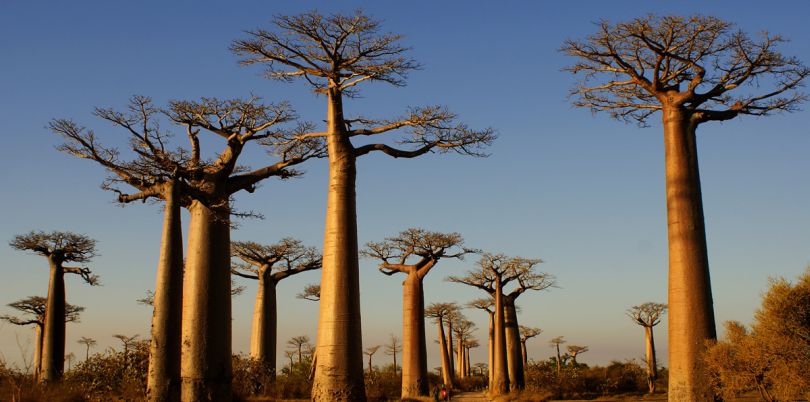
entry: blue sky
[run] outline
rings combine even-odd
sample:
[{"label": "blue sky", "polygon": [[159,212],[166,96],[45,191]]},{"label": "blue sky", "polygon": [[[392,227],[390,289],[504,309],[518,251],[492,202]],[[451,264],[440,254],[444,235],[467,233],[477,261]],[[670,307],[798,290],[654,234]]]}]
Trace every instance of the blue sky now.
[{"label": "blue sky", "polygon": [[[68,301],[86,307],[81,323],[68,325],[68,350],[82,357],[81,335],[97,338],[100,349],[118,345],[112,334],[148,335],[151,310],[134,302],[153,287],[161,221],[160,207],[146,203],[120,207],[98,186],[106,174],[99,166],[56,152],[59,139],[45,128],[50,119],[68,117],[96,130],[106,143],[120,143],[122,135],[90,115],[95,106],[123,107],[131,94],[151,95],[159,105],[171,99],[262,96],[267,101],[289,100],[304,120],[322,122],[326,103],[302,83],[286,84],[263,79],[258,68],[240,67],[227,46],[249,29],[268,28],[273,14],[293,14],[314,9],[324,12],[363,10],[384,21],[383,29],[400,34],[424,69],[411,73],[404,89],[374,83],[363,88],[363,97],[346,102],[347,114],[380,117],[400,116],[408,106],[446,104],[472,127],[494,127],[501,135],[485,159],[435,154],[413,160],[397,160],[375,155],[361,159],[357,183],[359,242],[376,241],[410,227],[461,232],[471,247],[546,260],[540,269],[557,276],[560,288],[521,297],[521,324],[542,327],[545,333],[529,343],[529,358],[544,359],[553,353],[546,342],[557,335],[592,349],[579,360],[595,364],[643,356],[643,331],[623,315],[628,307],[648,301],[666,302],[667,257],[663,171],[662,131],[655,117],[650,128],[640,128],[572,107],[567,96],[575,78],[560,70],[573,61],[556,51],[565,39],[586,37],[599,19],[621,21],[648,14],[709,14],[731,21],[750,34],[766,30],[793,39],[780,49],[810,64],[808,5],[803,2],[725,2],[479,2],[267,2],[251,1],[103,2],[4,2],[0,8],[0,114],[3,122],[0,173],[3,194],[0,212],[0,241],[31,230],[70,230],[97,238],[100,256],[90,264],[105,285],[94,289],[68,278]],[[717,320],[750,321],[770,275],[795,278],[810,261],[810,138],[807,111],[705,125],[699,130],[699,149],[710,258]],[[238,194],[236,208],[262,212],[266,219],[243,221],[231,238],[269,243],[289,235],[321,248],[326,188],[326,162],[316,161],[305,165],[306,177],[286,182],[268,181],[254,194]],[[379,274],[373,261],[361,260],[361,277],[364,345],[372,346],[401,331],[400,279]],[[44,259],[1,246],[1,304],[47,291],[47,269]],[[319,281],[319,274],[309,272],[282,282],[279,288],[279,351],[287,338],[304,334],[316,338],[317,304],[293,298],[306,284]],[[472,267],[475,260],[441,263],[426,280],[426,302],[469,301],[483,294],[442,279]],[[247,351],[255,283],[236,279],[248,289],[234,301],[234,351]],[[18,339],[24,346],[32,331],[0,323],[0,352],[9,361],[19,361]],[[666,322],[656,328],[660,355],[666,361]],[[267,159],[258,151],[246,154],[245,163],[257,166]],[[485,330],[485,315],[471,310],[466,314]],[[472,352],[475,362],[486,360],[484,347]],[[431,367],[439,365],[435,349],[431,349]]]}]

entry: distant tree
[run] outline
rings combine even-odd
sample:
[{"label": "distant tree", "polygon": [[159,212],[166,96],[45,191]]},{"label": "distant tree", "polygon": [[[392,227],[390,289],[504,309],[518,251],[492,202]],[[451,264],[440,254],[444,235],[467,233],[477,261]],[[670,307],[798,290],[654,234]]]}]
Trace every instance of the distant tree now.
[{"label": "distant tree", "polygon": [[428,395],[429,391],[427,372],[427,349],[425,331],[423,280],[441,259],[463,259],[464,254],[475,251],[463,247],[463,239],[460,234],[432,232],[417,228],[410,228],[393,237],[386,238],[383,242],[369,242],[360,254],[381,261],[378,267],[383,274],[391,276],[399,272],[407,276],[403,283],[403,347],[402,370],[402,391],[401,398],[405,399]]},{"label": "distant tree", "polygon": [[551,339],[549,343],[552,348],[556,348],[556,361],[555,359],[556,364],[557,374],[560,375],[562,368],[562,358],[560,350],[560,345],[566,342],[563,336],[559,336]]},{"label": "distant tree", "polygon": [[364,354],[368,355],[368,371],[370,375],[373,371],[372,360],[372,356],[378,351],[381,346],[382,345],[377,345],[365,349]]},{"label": "distant tree", "polygon": [[119,339],[122,343],[123,347],[123,366],[126,371],[129,362],[128,360],[130,347],[134,344],[139,336],[138,334],[132,335],[133,336],[128,336],[120,334],[117,334],[112,337]]},{"label": "distant tree", "polygon": [[89,358],[89,351],[91,347],[96,346],[97,342],[94,338],[86,337],[82,336],[77,342],[77,343],[82,344],[86,346],[86,352],[85,360],[86,362]]},{"label": "distant tree", "polygon": [[87,263],[96,255],[95,240],[83,235],[67,232],[56,232],[47,233],[40,231],[33,231],[28,234],[16,236],[10,243],[11,247],[18,250],[27,250],[47,258],[50,268],[49,288],[46,303],[43,332],[40,381],[50,383],[60,381],[64,370],[64,362],[66,331],[65,327],[67,310],[64,274],[69,273],[78,275],[87,283],[91,285],[100,285],[98,278],[88,267],[64,267],[65,263]]},{"label": "distant tree", "polygon": [[603,20],[598,26],[598,32],[581,41],[568,40],[561,50],[580,61],[567,69],[583,77],[573,91],[575,105],[609,113],[612,117],[644,125],[654,113],[661,111],[664,131],[669,249],[669,397],[673,400],[709,400],[711,396],[704,365],[700,358],[706,341],[716,338],[698,163],[696,132],[699,125],[706,122],[730,120],[741,115],[763,116],[796,109],[808,97],[797,90],[810,72],[797,58],[784,56],[776,50],[784,38],[765,33],[756,41],[727,22],[714,17],[698,16],[687,17],[652,15],[616,25]]},{"label": "distant tree", "polygon": [[394,371],[396,374],[398,369],[396,357],[397,353],[402,351],[402,345],[400,342],[399,338],[392,334],[391,333],[389,343],[385,345],[385,353],[388,355],[393,357],[393,363]]},{"label": "distant tree", "polygon": [[521,345],[522,357],[524,367],[526,367],[528,362],[527,359],[527,353],[526,342],[530,339],[539,335],[542,333],[542,329],[520,325],[519,329],[520,331],[520,341]]},{"label": "distant tree", "polygon": [[473,300],[465,305],[470,308],[474,308],[485,311],[489,315],[488,346],[488,361],[487,365],[488,371],[488,376],[490,383],[487,388],[492,388],[491,382],[493,378],[492,367],[493,367],[494,349],[494,299],[490,297]]},{"label": "distant tree", "polygon": [[466,349],[469,343],[472,338],[472,334],[476,327],[475,323],[467,319],[460,313],[458,319],[456,322],[453,330],[455,335],[456,335],[457,345],[456,357],[458,362],[457,371],[458,377],[464,379],[468,373],[468,368],[466,356]]},{"label": "distant tree", "polygon": [[[264,245],[253,242],[231,242],[231,254],[243,262],[233,264],[232,273],[240,277],[257,280],[258,284],[255,302],[251,339],[251,357],[259,361],[265,367],[270,367],[275,373],[277,326],[277,304],[276,289],[279,282],[294,275],[311,270],[321,269],[321,257],[314,248],[305,247],[301,241],[293,238],[285,238],[275,244]],[[299,349],[299,364],[302,358]]]},{"label": "distant tree", "polygon": [[645,334],[647,377],[648,389],[650,394],[654,393],[656,389],[656,381],[658,377],[657,362],[653,331],[653,327],[660,323],[660,316],[665,313],[667,306],[666,304],[648,302],[643,304],[631,307],[627,312],[628,316],[638,325],[642,326],[645,330]]},{"label": "distant tree", "polygon": [[68,366],[68,370],[69,372],[72,367],[72,364],[76,357],[75,354],[71,353],[67,353],[65,357],[65,361],[67,362]]},{"label": "distant tree", "polygon": [[309,284],[305,286],[302,292],[301,292],[296,295],[297,298],[306,300],[315,301],[320,301],[320,285],[313,284]]},{"label": "distant tree", "polygon": [[590,349],[586,346],[572,345],[568,345],[567,348],[568,355],[571,357],[572,363],[576,367],[577,363],[576,359],[578,355],[586,352]]},{"label": "distant tree", "polygon": [[[465,155],[483,155],[478,149],[491,143],[496,138],[492,129],[476,131],[457,121],[455,114],[440,106],[411,109],[405,117],[392,120],[375,120],[359,117],[350,119],[344,114],[343,100],[357,95],[359,84],[376,81],[401,86],[407,73],[419,66],[405,56],[409,48],[401,45],[399,35],[380,33],[380,23],[358,10],[355,14],[335,14],[327,16],[314,12],[291,16],[278,16],[273,19],[274,31],[256,30],[248,33],[249,39],[235,41],[231,49],[242,58],[242,64],[263,64],[269,77],[285,81],[302,78],[327,100],[326,131],[309,133],[303,137],[326,138],[329,150],[330,176],[324,246],[324,261],[318,343],[319,354],[312,394],[314,400],[365,400],[361,333],[355,183],[357,157],[378,152],[397,158],[412,158],[431,152],[454,152]],[[400,140],[401,148],[375,141],[381,134],[407,127],[412,132]],[[358,138],[373,138],[360,144],[352,143]],[[331,317],[345,317],[339,321]]]},{"label": "distant tree", "polygon": [[303,351],[306,346],[310,343],[310,339],[306,334],[301,336],[297,336],[293,337],[287,342],[288,346],[293,347],[297,352],[299,366],[303,361]]},{"label": "distant tree", "polygon": [[288,359],[289,357],[290,364],[289,362],[290,372],[292,372],[294,361],[295,360],[293,360],[296,355],[297,352],[294,350],[285,350],[285,355]]},{"label": "distant tree", "polygon": [[[45,321],[45,315],[47,302],[46,298],[39,296],[30,296],[7,305],[31,317],[20,317],[8,315],[4,315],[0,316],[0,320],[6,321],[12,324],[21,326],[34,325],[35,335],[34,362],[34,376],[35,380],[39,378],[42,367],[42,358],[43,332]],[[65,322],[78,322],[80,314],[86,308],[66,303],[65,318]]]},{"label": "distant tree", "polygon": [[737,322],[726,322],[726,339],[717,342],[708,348],[706,359],[714,380],[713,387],[720,397],[730,400],[744,393],[756,390],[766,402],[810,399],[810,379],[807,375],[810,370],[810,267],[794,283],[789,282],[783,278],[771,279],[768,289],[762,299],[762,306],[755,314],[755,319],[750,329]]},{"label": "distant tree", "polygon": [[464,343],[464,357],[465,365],[464,363],[465,371],[465,376],[469,377],[473,375],[472,365],[470,359],[470,350],[474,348],[480,347],[480,343],[477,339],[472,337],[468,337],[468,339]]},{"label": "distant tree", "polygon": [[441,367],[441,372],[443,383],[452,389],[453,386],[453,373],[450,361],[450,353],[447,343],[447,338],[445,334],[444,325],[445,320],[448,319],[452,312],[458,310],[458,306],[454,303],[433,303],[425,308],[425,316],[434,319],[438,326],[439,331],[438,338],[440,349],[442,366]]}]

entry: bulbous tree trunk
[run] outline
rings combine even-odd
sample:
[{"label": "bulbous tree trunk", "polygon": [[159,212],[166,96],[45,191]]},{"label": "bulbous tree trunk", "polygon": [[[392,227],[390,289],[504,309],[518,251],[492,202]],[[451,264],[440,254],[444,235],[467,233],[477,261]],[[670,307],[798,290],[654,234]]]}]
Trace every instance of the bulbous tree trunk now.
[{"label": "bulbous tree trunk", "polygon": [[525,382],[523,360],[521,349],[519,326],[514,300],[514,298],[504,295],[505,330],[507,361],[511,390],[521,390],[525,388]]},{"label": "bulbous tree trunk", "polygon": [[495,285],[495,298],[494,313],[495,317],[494,322],[495,326],[494,331],[494,348],[493,371],[492,387],[490,391],[494,396],[505,394],[509,392],[509,383],[506,345],[505,326],[504,307],[503,296],[500,278],[497,278]]},{"label": "bulbous tree trunk", "polygon": [[315,374],[312,389],[312,400],[317,401],[366,401],[363,377],[362,339],[360,305],[355,183],[356,179],[356,170],[354,150],[345,133],[341,94],[334,86],[328,90],[328,129],[327,139],[329,166],[329,181],[323,255],[323,260]]},{"label": "bulbous tree trunk", "polygon": [[46,383],[53,383],[59,381],[63,375],[64,366],[66,323],[65,319],[66,305],[64,270],[60,262],[54,260],[54,256],[49,256],[50,271],[49,288],[47,298],[44,322],[42,350],[42,371],[40,381]]},{"label": "bulbous tree trunk", "polygon": [[716,339],[716,334],[710,281],[695,132],[698,124],[691,120],[689,114],[677,107],[665,106],[663,110],[663,119],[665,139],[666,185],[669,250],[669,283],[668,290],[669,318],[669,401],[712,401],[713,397],[705,365],[701,357],[707,340]]},{"label": "bulbous tree trunk", "polygon": [[650,395],[654,393],[656,389],[655,381],[657,380],[657,363],[653,333],[653,326],[645,326],[646,350],[647,376],[648,387]]},{"label": "bulbous tree trunk", "polygon": [[414,398],[420,396],[427,396],[429,392],[425,327],[424,314],[424,297],[422,280],[414,269],[403,283],[403,345],[402,368],[402,388],[401,399]]},{"label": "bulbous tree trunk", "polygon": [[251,340],[251,357],[259,361],[263,366],[272,368],[272,378],[275,378],[275,373],[277,338],[277,316],[276,293],[276,283],[267,277],[270,272],[265,272],[263,276],[260,271],[253,318]]},{"label": "bulbous tree trunk", "polygon": [[183,252],[180,204],[174,185],[169,185],[169,189],[165,197],[163,231],[153,304],[154,308],[152,321],[147,384],[147,399],[152,402],[175,402],[180,400],[180,373],[183,288]]},{"label": "bulbous tree trunk", "polygon": [[447,344],[447,340],[445,335],[443,319],[438,319],[439,339],[439,343],[441,355],[442,363],[442,374],[443,382],[448,388],[452,389],[453,385],[453,380],[451,368],[450,363],[450,357],[448,351]]},{"label": "bulbous tree trunk", "polygon": [[231,311],[230,234],[229,211],[224,207],[215,210],[197,201],[193,201],[189,207],[190,217],[187,265],[184,279],[183,298],[181,379],[181,398],[183,402],[214,401],[230,401],[232,373],[231,362]]}]

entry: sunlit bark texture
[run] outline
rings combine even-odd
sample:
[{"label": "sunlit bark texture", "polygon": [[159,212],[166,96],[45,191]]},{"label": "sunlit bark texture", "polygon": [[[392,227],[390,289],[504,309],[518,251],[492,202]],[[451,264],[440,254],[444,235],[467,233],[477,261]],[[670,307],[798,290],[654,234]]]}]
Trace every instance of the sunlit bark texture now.
[{"label": "sunlit bark texture", "polygon": [[460,234],[432,232],[416,228],[411,228],[394,237],[390,237],[379,243],[369,242],[362,254],[368,257],[380,260],[379,270],[389,276],[399,273],[405,274],[406,278],[403,282],[403,331],[402,386],[401,398],[404,399],[428,395],[429,389],[427,373],[427,351],[425,329],[425,320],[423,282],[424,278],[441,259],[454,258],[462,259],[463,255],[471,251],[463,247],[463,240]]},{"label": "sunlit bark texture", "polygon": [[646,360],[648,389],[650,394],[654,393],[656,389],[656,381],[658,377],[657,364],[653,332],[653,327],[660,323],[660,316],[665,313],[668,305],[649,302],[640,305],[634,306],[627,310],[627,314],[636,324],[642,326],[645,331],[645,352]]},{"label": "sunlit bark texture", "polygon": [[67,308],[64,275],[68,273],[79,275],[85,282],[91,285],[99,285],[98,277],[92,273],[90,269],[85,267],[65,267],[64,263],[88,263],[95,255],[95,240],[83,235],[67,232],[54,231],[50,233],[35,231],[25,235],[18,235],[9,243],[13,249],[30,251],[47,259],[50,269],[49,287],[45,306],[44,323],[42,330],[41,363],[40,382],[49,383],[57,382],[61,379],[64,369]]},{"label": "sunlit bark texture", "polygon": [[258,284],[253,317],[250,349],[251,357],[259,362],[264,367],[271,369],[274,377],[276,360],[277,320],[277,311],[276,288],[280,281],[298,273],[321,268],[321,257],[314,248],[306,248],[299,239],[286,238],[275,244],[269,245],[263,245],[253,242],[231,242],[231,254],[243,262],[233,265],[232,273],[240,277],[257,280]]},{"label": "sunlit bark texture", "polygon": [[[34,325],[35,336],[34,339],[34,354],[32,363],[33,369],[34,379],[38,380],[40,376],[42,363],[41,357],[42,353],[43,338],[47,300],[46,298],[39,296],[32,296],[8,304],[8,306],[21,312],[27,315],[27,317],[21,317],[6,315],[0,316],[0,320],[6,321],[12,324],[21,326]],[[65,308],[65,322],[78,322],[80,313],[86,308],[80,306],[76,306],[66,303]]]},{"label": "sunlit bark texture", "polygon": [[528,362],[528,355],[527,351],[526,344],[528,340],[537,336],[542,333],[542,329],[520,325],[519,327],[522,358],[523,362],[523,366],[526,367]]},{"label": "sunlit bark texture", "polygon": [[454,303],[435,303],[425,307],[425,316],[434,319],[438,326],[438,337],[441,355],[442,371],[442,378],[443,382],[449,389],[453,389],[453,380],[452,369],[450,363],[450,353],[448,349],[447,340],[444,328],[444,323],[453,311],[457,310],[458,306]]},{"label": "sunlit bark texture", "polygon": [[[357,94],[358,84],[377,81],[399,86],[404,84],[404,76],[418,65],[404,55],[409,48],[400,45],[400,36],[381,33],[379,23],[359,11],[354,14],[325,16],[315,12],[292,16],[276,16],[273,31],[257,30],[248,33],[248,39],[235,41],[231,49],[242,57],[242,64],[263,64],[269,77],[282,80],[303,79],[313,87],[316,93],[324,95],[327,102],[326,131],[303,134],[304,138],[325,138],[328,144],[329,174],[320,311],[318,329],[316,372],[312,389],[312,398],[316,401],[365,401],[359,295],[357,230],[355,189],[356,159],[366,154],[378,152],[397,158],[412,158],[430,152],[455,152],[468,155],[481,155],[479,147],[490,144],[495,137],[492,130],[475,131],[455,121],[455,115],[440,106],[411,109],[404,117],[391,120],[372,120],[364,118],[349,118],[344,113],[344,99]],[[410,129],[410,133],[399,140],[399,147],[375,141],[378,136],[402,128]],[[363,136],[363,145],[356,146],[352,140]]]},{"label": "sunlit bark texture", "polygon": [[[153,317],[153,339],[148,397],[152,401],[177,401],[177,387],[172,385],[179,379],[180,398],[184,401],[231,400],[231,340],[230,215],[244,216],[252,214],[235,212],[231,206],[231,195],[242,190],[253,192],[258,182],[272,176],[287,178],[299,174],[291,166],[323,154],[323,142],[318,139],[294,140],[299,131],[277,128],[280,124],[292,121],[295,116],[288,104],[262,104],[258,98],[227,100],[203,98],[199,101],[172,101],[166,109],[158,109],[148,97],[134,96],[126,112],[97,108],[95,115],[118,127],[129,138],[134,160],[122,161],[119,150],[99,145],[94,132],[68,120],[53,120],[50,128],[66,140],[61,150],[81,158],[95,160],[111,173],[104,187],[118,193],[120,202],[155,199],[167,201],[166,217],[155,299],[155,313]],[[254,170],[236,164],[244,146],[257,141],[279,160],[274,163]],[[190,216],[185,274],[180,292],[181,251],[176,249],[180,241],[179,222],[171,217],[176,211],[176,202],[188,209]],[[208,133],[227,144],[221,152],[207,154],[201,149],[200,132]],[[188,149],[173,144],[172,135],[163,128],[171,125],[183,128],[190,145]],[[137,189],[136,194],[127,194],[117,188],[120,183]],[[166,348],[173,348],[168,361],[161,353]],[[177,334],[177,320],[182,310],[181,333]],[[180,372],[175,368],[177,356],[181,356]],[[165,338],[165,348],[156,342]],[[159,372],[171,378],[156,378]],[[161,115],[169,124],[161,126]]]},{"label": "sunlit bark texture", "polygon": [[686,17],[653,15],[623,23],[600,22],[596,33],[582,41],[568,40],[561,50],[580,61],[567,69],[583,78],[573,91],[575,105],[590,108],[593,112],[605,111],[615,118],[644,125],[655,112],[660,111],[664,132],[667,212],[669,248],[669,401],[711,401],[708,379],[700,356],[705,349],[705,341],[716,338],[696,142],[696,128],[704,122],[729,120],[740,115],[766,116],[775,112],[795,110],[807,97],[797,90],[810,70],[795,58],[783,56],[776,49],[783,40],[780,36],[764,33],[753,39],[730,24],[713,17],[698,16]]}]

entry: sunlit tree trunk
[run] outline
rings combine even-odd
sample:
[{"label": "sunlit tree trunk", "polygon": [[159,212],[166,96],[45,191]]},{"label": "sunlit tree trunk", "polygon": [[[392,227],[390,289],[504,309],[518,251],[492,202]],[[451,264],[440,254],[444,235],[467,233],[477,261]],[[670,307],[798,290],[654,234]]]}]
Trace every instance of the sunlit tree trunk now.
[{"label": "sunlit tree trunk", "polygon": [[43,335],[43,330],[41,324],[37,324],[34,329],[35,331],[35,347],[33,360],[34,368],[34,380],[39,381],[41,375],[42,365],[42,357]]},{"label": "sunlit tree trunk", "polygon": [[503,300],[504,302],[506,347],[508,370],[511,390],[521,390],[525,388],[525,382],[523,362],[521,348],[519,326],[514,299],[504,294]]},{"label": "sunlit tree trunk", "polygon": [[453,380],[452,373],[450,365],[450,358],[447,347],[447,340],[445,335],[443,319],[439,318],[438,320],[439,338],[439,344],[441,353],[442,365],[442,371],[443,383],[452,389],[453,385]]},{"label": "sunlit tree trunk", "polygon": [[345,124],[340,91],[332,85],[328,91],[328,103],[327,140],[329,164],[329,182],[324,241],[321,293],[317,345],[318,352],[312,390],[312,400],[317,401],[366,401],[363,377],[362,340],[359,287],[359,276],[355,190],[356,170],[354,150],[345,133]]},{"label": "sunlit tree trunk", "polygon": [[455,364],[455,353],[454,349],[453,326],[452,317],[448,317],[447,324],[448,329],[447,334],[448,338],[447,349],[447,353],[449,357],[449,365],[451,376],[455,377],[456,373]]},{"label": "sunlit tree trunk", "polygon": [[457,348],[456,352],[457,370],[458,378],[463,379],[465,378],[464,357],[464,346],[462,340],[458,338],[456,348]]},{"label": "sunlit tree trunk", "polygon": [[705,342],[716,337],[704,222],[695,133],[698,124],[691,120],[689,114],[673,106],[664,106],[663,119],[665,139],[666,187],[669,248],[669,326],[669,401],[708,401],[713,399],[708,377],[701,356],[705,348]]},{"label": "sunlit tree trunk", "polygon": [[488,389],[493,389],[493,381],[494,377],[493,373],[494,361],[494,352],[495,348],[494,337],[494,322],[495,318],[493,312],[489,312],[489,321],[488,344]]},{"label": "sunlit tree trunk", "polygon": [[524,369],[527,367],[527,357],[526,342],[525,340],[521,340],[521,352]]},{"label": "sunlit tree trunk", "polygon": [[655,382],[657,378],[657,365],[653,333],[653,326],[645,326],[646,350],[647,378],[649,393],[651,394],[655,392],[656,386]]},{"label": "sunlit tree trunk", "polygon": [[494,395],[502,395],[509,392],[509,380],[508,373],[505,326],[504,307],[502,288],[500,278],[496,277],[495,289],[494,324],[494,343],[493,376],[491,392]]},{"label": "sunlit tree trunk", "polygon": [[64,273],[64,268],[53,256],[49,257],[50,273],[49,285],[43,331],[42,364],[41,382],[52,383],[61,379],[64,367],[66,324],[65,319],[66,304]]},{"label": "sunlit tree trunk", "polygon": [[230,213],[225,206],[215,210],[194,200],[189,207],[190,217],[187,264],[184,280],[182,330],[181,396],[183,402],[214,401],[230,401],[232,372],[231,365],[231,323],[230,224]]},{"label": "sunlit tree trunk", "polygon": [[264,366],[272,369],[272,377],[275,378],[277,331],[276,283],[268,278],[269,271],[265,272],[259,272],[258,287],[256,296],[252,326],[251,343],[251,357],[261,362]]},{"label": "sunlit tree trunk", "polygon": [[154,308],[152,321],[147,384],[147,399],[151,402],[175,402],[180,400],[180,371],[183,276],[183,252],[180,204],[175,186],[170,184],[165,198],[163,231],[153,304]]},{"label": "sunlit tree trunk", "polygon": [[402,391],[401,398],[404,399],[428,395],[429,391],[427,372],[427,358],[424,313],[424,298],[422,280],[415,269],[403,283],[403,346],[402,369]]}]

